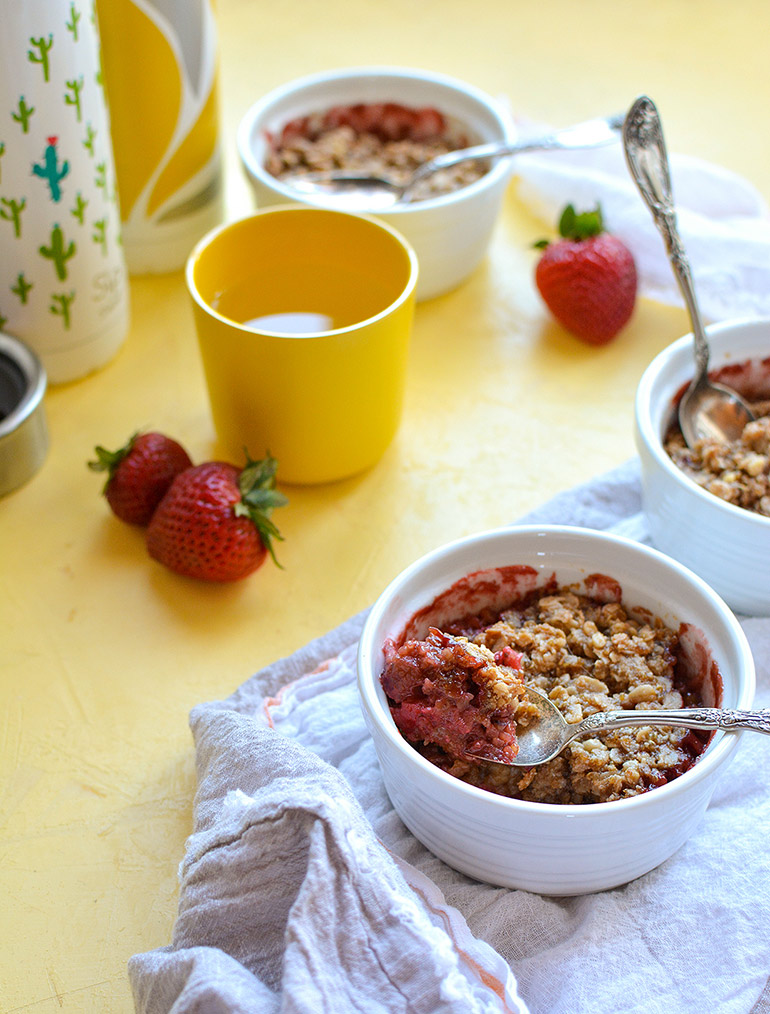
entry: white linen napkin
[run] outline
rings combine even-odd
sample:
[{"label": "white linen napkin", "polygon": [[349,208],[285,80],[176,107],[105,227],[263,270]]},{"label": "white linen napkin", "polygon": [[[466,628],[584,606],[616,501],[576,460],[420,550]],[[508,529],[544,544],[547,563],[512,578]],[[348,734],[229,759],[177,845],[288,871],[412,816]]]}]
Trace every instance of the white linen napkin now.
[{"label": "white linen napkin", "polygon": [[[281,1012],[316,1014],[593,1014],[599,1012],[766,1014],[770,1011],[770,851],[769,742],[761,736],[745,737],[695,836],[661,867],[624,887],[592,895],[557,899],[481,884],[449,868],[429,852],[402,826],[384,790],[374,750],[359,708],[355,678],[356,643],[366,614],[361,615],[252,677],[227,700],[197,706],[191,716],[199,776],[194,825],[182,865],[179,910],[171,945],[131,958],[129,974],[139,1014],[255,1014]],[[640,507],[638,462],[632,461],[584,486],[561,494],[521,521],[576,524],[647,539]],[[742,621],[757,662],[757,707],[770,705],[770,617]]]},{"label": "white linen napkin", "polygon": [[[770,216],[765,200],[751,183],[734,173],[696,158],[672,153],[669,157],[679,231],[690,263],[701,312],[708,322],[770,315]],[[624,241],[636,259],[641,295],[672,305],[684,305],[659,233],[626,165],[621,143],[602,148],[586,150],[539,152],[515,156],[514,169],[520,198],[552,232],[565,205],[571,202],[578,211],[588,211],[601,204],[606,228]],[[541,136],[548,130],[521,122],[521,137]]]}]

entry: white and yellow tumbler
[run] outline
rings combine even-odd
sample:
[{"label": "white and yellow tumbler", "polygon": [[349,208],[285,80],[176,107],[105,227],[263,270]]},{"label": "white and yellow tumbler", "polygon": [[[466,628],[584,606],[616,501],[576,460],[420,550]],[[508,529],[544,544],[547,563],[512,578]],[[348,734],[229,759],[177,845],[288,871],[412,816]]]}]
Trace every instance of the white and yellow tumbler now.
[{"label": "white and yellow tumbler", "polygon": [[222,178],[216,80],[216,25],[210,0],[97,0],[106,90],[110,110],[112,138],[117,173],[126,261],[131,274],[156,273],[180,269],[198,238],[222,220]]}]

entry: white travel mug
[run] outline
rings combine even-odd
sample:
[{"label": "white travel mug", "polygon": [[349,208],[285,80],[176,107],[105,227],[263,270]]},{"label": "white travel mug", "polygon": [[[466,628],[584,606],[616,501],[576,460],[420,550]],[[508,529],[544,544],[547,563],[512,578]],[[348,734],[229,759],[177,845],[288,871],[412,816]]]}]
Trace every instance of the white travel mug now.
[{"label": "white travel mug", "polygon": [[90,5],[83,0],[28,0],[4,4],[0,37],[0,328],[26,342],[38,355],[52,384],[77,379],[105,364],[117,352],[128,331],[128,280],[120,236],[120,221],[108,118],[101,77],[99,43]]}]

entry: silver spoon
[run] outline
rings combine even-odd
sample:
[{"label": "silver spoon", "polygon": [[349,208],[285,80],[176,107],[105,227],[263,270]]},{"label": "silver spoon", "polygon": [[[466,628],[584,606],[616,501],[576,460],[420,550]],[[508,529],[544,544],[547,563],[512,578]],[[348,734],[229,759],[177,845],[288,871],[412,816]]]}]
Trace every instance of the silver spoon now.
[{"label": "silver spoon", "polygon": [[596,735],[617,728],[636,726],[663,726],[705,730],[719,729],[732,731],[744,729],[770,734],[770,709],[755,711],[700,707],[674,710],[616,710],[594,713],[578,723],[569,724],[553,702],[534,688],[525,687],[527,702],[538,708],[538,716],[528,725],[516,731],[520,751],[512,762],[491,761],[479,755],[466,753],[468,759],[512,767],[529,767],[542,764],[554,758],[574,739],[587,734]]},{"label": "silver spoon", "polygon": [[754,419],[754,414],[744,400],[729,388],[708,379],[709,349],[696,297],[689,264],[678,231],[672,193],[670,171],[660,118],[654,103],[647,96],[641,96],[634,102],[625,119],[623,130],[624,151],[630,171],[665,243],[670,262],[690,316],[695,346],[696,374],[679,402],[678,421],[687,445],[692,448],[699,438],[724,442],[737,439],[747,423]]},{"label": "silver spoon", "polygon": [[393,205],[408,202],[415,187],[435,172],[468,161],[479,161],[539,150],[592,148],[618,141],[623,123],[623,115],[592,120],[537,138],[520,142],[494,142],[456,150],[439,155],[418,167],[405,184],[396,183],[386,177],[351,171],[332,171],[285,178],[284,182],[294,190],[309,195],[335,198],[350,208],[355,205],[358,209],[383,210]]}]

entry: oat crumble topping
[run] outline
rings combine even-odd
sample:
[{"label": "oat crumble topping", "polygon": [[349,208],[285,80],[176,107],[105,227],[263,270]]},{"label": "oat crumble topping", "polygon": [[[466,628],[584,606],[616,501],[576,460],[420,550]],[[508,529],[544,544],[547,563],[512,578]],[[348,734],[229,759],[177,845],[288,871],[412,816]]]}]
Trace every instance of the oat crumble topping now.
[{"label": "oat crumble topping", "polygon": [[[284,127],[279,137],[273,140],[265,168],[274,176],[290,183],[291,178],[331,170],[355,171],[365,175],[383,176],[397,184],[407,183],[417,167],[436,156],[469,145],[467,138],[450,132],[444,117],[434,109],[410,109],[391,102],[335,108],[293,121]],[[487,164],[470,162],[438,171],[415,187],[410,201],[425,200],[448,193],[472,183],[488,171]]]},{"label": "oat crumble topping", "polygon": [[[522,681],[550,697],[571,725],[596,712],[617,709],[675,709],[700,703],[681,683],[677,671],[678,634],[656,617],[634,618],[620,602],[602,602],[563,588],[549,594],[537,593],[494,616],[478,615],[449,626],[440,636],[487,650],[487,662],[504,671],[507,661],[515,660],[515,669],[498,684],[503,694],[496,703],[504,711],[505,686],[511,687],[506,716],[515,724],[526,724],[528,716],[516,699],[516,686]],[[412,657],[411,685],[408,673],[394,669],[395,648],[388,651],[382,679],[397,724],[405,737],[429,760],[463,781],[505,796],[548,803],[596,803],[628,797],[661,785],[689,768],[706,745],[707,738],[683,729],[645,727],[621,729],[574,741],[553,761],[531,768],[508,768],[495,764],[470,762],[463,754],[462,727],[449,722],[436,734],[442,714],[433,715],[434,733],[426,737],[419,724],[399,721],[399,703],[391,696],[395,685],[401,702],[415,701],[415,689],[423,678],[419,662],[421,641],[408,641],[398,650]],[[451,709],[452,699],[443,703],[445,716]],[[475,689],[465,684],[466,694]]]},{"label": "oat crumble topping", "polygon": [[693,449],[689,449],[677,425],[671,428],[665,439],[664,446],[674,462],[686,475],[707,491],[727,502],[770,518],[770,400],[750,404],[757,418],[746,425],[739,439],[725,444],[707,440],[699,440]]}]

